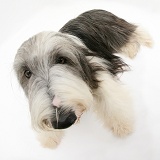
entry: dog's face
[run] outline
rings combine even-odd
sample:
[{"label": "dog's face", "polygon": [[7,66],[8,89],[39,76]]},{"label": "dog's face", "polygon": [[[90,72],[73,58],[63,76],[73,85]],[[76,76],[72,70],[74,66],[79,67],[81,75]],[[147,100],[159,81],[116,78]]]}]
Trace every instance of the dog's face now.
[{"label": "dog's face", "polygon": [[18,51],[15,60],[14,67],[16,71],[19,81],[24,90],[27,97],[28,97],[33,127],[38,130],[39,129],[45,130],[46,129],[51,129],[52,127],[56,129],[64,129],[70,126],[78,120],[83,112],[91,106],[93,101],[92,90],[97,87],[98,83],[95,78],[95,70],[90,62],[91,56],[85,57],[90,53],[85,47],[76,37],[61,33],[49,32],[42,32],[29,39],[28,41],[24,42]]}]

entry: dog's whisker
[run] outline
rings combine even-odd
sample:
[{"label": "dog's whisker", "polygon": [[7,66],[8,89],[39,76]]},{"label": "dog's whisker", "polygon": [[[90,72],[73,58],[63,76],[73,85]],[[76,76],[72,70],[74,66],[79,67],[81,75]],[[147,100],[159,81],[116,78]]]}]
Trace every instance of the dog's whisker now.
[{"label": "dog's whisker", "polygon": [[57,127],[58,127],[59,118],[58,109],[56,107],[55,112],[56,110],[56,115]]}]

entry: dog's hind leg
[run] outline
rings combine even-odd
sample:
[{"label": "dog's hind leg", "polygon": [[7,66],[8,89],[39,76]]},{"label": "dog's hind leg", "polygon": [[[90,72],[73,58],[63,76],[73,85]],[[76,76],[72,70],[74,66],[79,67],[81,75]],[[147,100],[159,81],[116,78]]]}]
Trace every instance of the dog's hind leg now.
[{"label": "dog's hind leg", "polygon": [[145,30],[140,27],[137,27],[133,33],[131,35],[127,43],[121,48],[120,47],[120,51],[119,52],[129,57],[130,58],[134,58],[138,52],[140,48],[141,45],[148,47],[152,47],[153,46],[153,42],[151,37]]}]

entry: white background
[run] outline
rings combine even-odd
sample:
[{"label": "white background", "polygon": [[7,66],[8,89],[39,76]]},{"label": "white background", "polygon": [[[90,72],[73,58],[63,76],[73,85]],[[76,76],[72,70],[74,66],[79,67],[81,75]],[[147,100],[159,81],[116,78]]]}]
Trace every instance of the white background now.
[{"label": "white background", "polygon": [[[160,160],[160,0],[133,0],[129,1],[125,0],[83,0],[79,1],[73,0],[67,0],[65,1],[59,0],[0,0],[0,160],[87,160],[89,159],[94,160]],[[55,150],[46,149],[41,147],[35,136],[30,124],[30,117],[28,104],[23,92],[18,84],[12,68],[14,57],[18,48],[24,40],[41,31],[48,30],[58,31],[68,20],[77,16],[81,13],[87,10],[96,8],[108,10],[120,17],[142,26],[148,30],[153,38],[154,42],[154,47],[150,49],[142,47],[137,57],[133,60],[125,59],[131,67],[131,71],[122,75],[122,81],[129,87],[133,97],[135,111],[136,115],[135,130],[133,134],[126,138],[121,139],[113,136],[111,132],[103,128],[101,122],[96,119],[93,113],[84,114],[81,120],[80,124],[73,126],[67,130],[66,134],[59,147]]]}]

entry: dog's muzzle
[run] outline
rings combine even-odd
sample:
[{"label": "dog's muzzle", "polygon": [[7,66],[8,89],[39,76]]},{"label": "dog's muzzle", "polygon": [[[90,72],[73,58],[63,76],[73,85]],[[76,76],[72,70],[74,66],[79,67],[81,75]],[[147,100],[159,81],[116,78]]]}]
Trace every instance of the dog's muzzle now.
[{"label": "dog's muzzle", "polygon": [[56,118],[54,118],[51,122],[53,128],[56,129],[65,129],[69,127],[73,124],[74,124],[77,119],[77,117],[73,111],[67,111],[64,109],[62,108],[64,107],[54,107],[56,112]]}]

